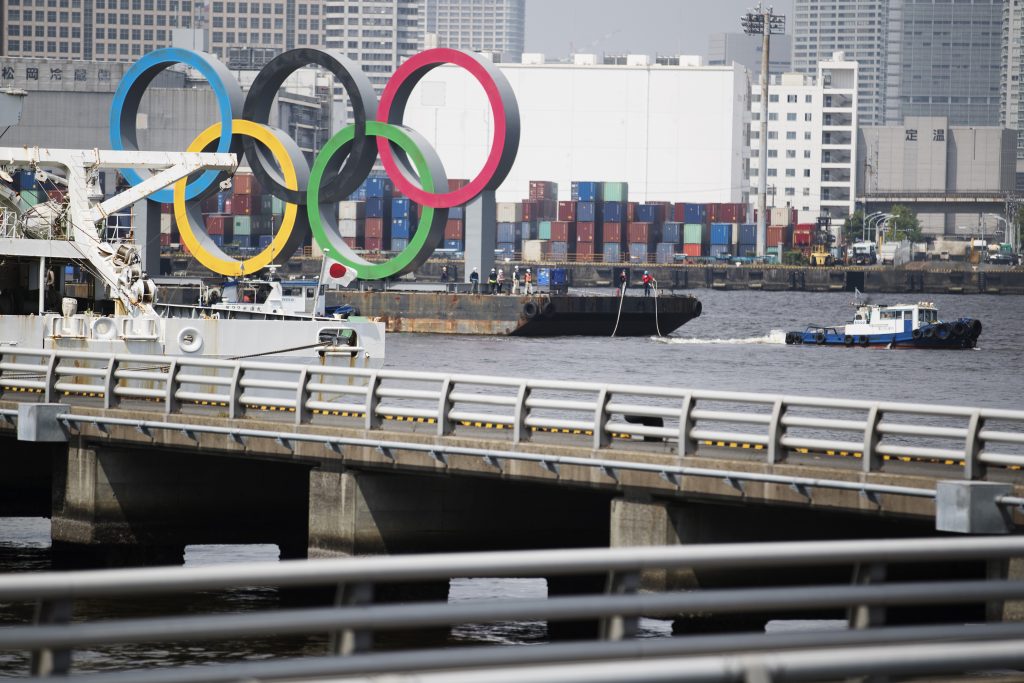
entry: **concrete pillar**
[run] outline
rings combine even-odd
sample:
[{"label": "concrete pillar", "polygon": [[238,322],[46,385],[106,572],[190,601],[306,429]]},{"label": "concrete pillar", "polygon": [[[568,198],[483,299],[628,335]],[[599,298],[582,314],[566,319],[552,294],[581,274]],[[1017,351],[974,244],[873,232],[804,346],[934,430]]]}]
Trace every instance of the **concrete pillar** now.
[{"label": "concrete pillar", "polygon": [[[673,507],[664,501],[653,500],[649,497],[612,499],[611,505],[610,548],[627,547],[675,545],[682,543],[681,533],[689,526],[683,523],[688,511],[677,506]],[[691,589],[698,586],[692,571],[668,571],[659,569],[642,572],[640,585],[642,589],[657,591]]]},{"label": "concrete pillar", "polygon": [[135,241],[139,248],[143,271],[151,277],[160,276],[160,219],[161,207],[160,203],[148,200],[143,200],[135,203],[132,210]]},{"label": "concrete pillar", "polygon": [[466,205],[465,218],[464,270],[463,277],[464,282],[470,282],[469,277],[474,267],[479,269],[481,280],[481,287],[486,282],[488,273],[495,264],[494,252],[496,244],[496,207],[494,191],[484,191],[481,195]]}]

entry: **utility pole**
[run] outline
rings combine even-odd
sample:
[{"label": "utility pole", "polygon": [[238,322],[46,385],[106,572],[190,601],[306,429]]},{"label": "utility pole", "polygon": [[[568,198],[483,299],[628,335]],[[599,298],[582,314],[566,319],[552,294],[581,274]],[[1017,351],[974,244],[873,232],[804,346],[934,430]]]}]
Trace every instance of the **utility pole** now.
[{"label": "utility pole", "polygon": [[755,8],[741,17],[741,24],[746,35],[762,35],[762,59],[760,81],[761,99],[758,206],[757,229],[757,256],[764,257],[766,253],[767,204],[768,124],[770,38],[771,34],[782,34],[785,30],[785,16],[774,14],[771,5],[766,8],[759,3]]}]

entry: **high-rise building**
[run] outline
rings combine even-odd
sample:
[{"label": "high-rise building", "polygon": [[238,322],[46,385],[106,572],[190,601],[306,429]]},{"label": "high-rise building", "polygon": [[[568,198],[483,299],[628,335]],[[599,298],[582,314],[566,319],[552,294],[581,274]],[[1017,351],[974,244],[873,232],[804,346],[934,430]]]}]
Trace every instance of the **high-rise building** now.
[{"label": "high-rise building", "polygon": [[[711,66],[728,65],[735,62],[744,66],[753,74],[760,74],[762,61],[762,41],[760,36],[749,36],[743,33],[716,33],[709,37],[708,59],[707,64]],[[769,59],[769,74],[776,75],[791,71],[792,38],[784,34],[772,35]]]},{"label": "high-rise building", "polygon": [[750,136],[751,140],[750,185],[756,187],[762,168],[766,169],[768,186],[775,189],[770,195],[769,206],[797,208],[799,222],[812,223],[821,215],[841,220],[854,211],[857,160],[858,94],[859,65],[839,52],[818,64],[814,77],[792,72],[772,77],[769,94],[768,117],[768,159],[759,159],[760,111],[760,84],[752,85]]},{"label": "high-rise building", "polygon": [[1004,0],[958,0],[954,2],[936,2],[932,0],[795,0],[793,28],[793,70],[812,75],[817,61],[840,49],[860,64],[860,112],[863,125],[901,122],[905,116],[945,116],[952,125],[992,125],[997,123],[1003,14]]},{"label": "high-rise building", "polygon": [[520,61],[524,48],[525,22],[525,0],[427,0],[426,15],[426,32],[436,36],[436,46],[491,53],[500,56],[500,61],[516,63]]},{"label": "high-rise building", "polygon": [[[1000,85],[1000,123],[1002,127],[1019,131],[1024,129],[1024,56],[1024,6],[1016,2],[1008,2],[1003,5],[1002,39]],[[1018,137],[1018,166],[1024,166],[1024,134]]]}]

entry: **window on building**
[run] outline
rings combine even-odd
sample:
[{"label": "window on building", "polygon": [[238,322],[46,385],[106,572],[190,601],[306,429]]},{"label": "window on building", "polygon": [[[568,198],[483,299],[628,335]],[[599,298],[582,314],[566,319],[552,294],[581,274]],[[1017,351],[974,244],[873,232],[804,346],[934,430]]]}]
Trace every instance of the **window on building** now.
[{"label": "window on building", "polygon": [[795,94],[789,94],[791,95],[787,95],[787,103],[797,103],[799,97]]},{"label": "window on building", "polygon": [[812,103],[812,95],[808,94],[809,95],[805,95],[805,103],[809,103],[808,104]]},{"label": "window on building", "polygon": [[803,176],[807,178],[811,178],[811,170],[809,169],[804,169],[803,172]]},{"label": "window on building", "polygon": [[789,168],[785,170],[785,176],[788,177],[796,177],[795,169]]},{"label": "window on building", "polygon": [[777,121],[778,119],[778,113],[774,112],[770,112],[768,116],[768,120],[771,121]]},{"label": "window on building", "polygon": [[786,139],[789,140],[796,140],[797,136],[795,131],[789,131],[787,132],[786,133]]},{"label": "window on building", "polygon": [[769,131],[768,134],[768,139],[770,140],[774,140],[778,139],[778,132],[776,131]]},{"label": "window on building", "polygon": [[779,95],[775,94],[773,95],[769,95],[769,102],[771,103],[775,103],[779,102]]},{"label": "window on building", "polygon": [[767,171],[766,175],[769,177],[773,177],[777,176],[777,170],[773,168],[768,168]]},{"label": "window on building", "polygon": [[804,133],[804,140],[808,140],[808,141],[812,139],[812,135],[810,131]]},{"label": "window on building", "polygon": [[786,158],[793,159],[797,158],[796,157],[796,150],[786,150]]},{"label": "window on building", "polygon": [[810,196],[810,188],[806,187],[802,190],[803,197],[804,196]]},{"label": "window on building", "polygon": [[773,149],[769,149],[768,152],[768,158],[777,158],[777,150]]},{"label": "window on building", "polygon": [[791,187],[786,187],[784,191],[785,196],[790,197],[796,196],[795,195],[795,188]]},{"label": "window on building", "polygon": [[813,114],[811,113],[806,113],[805,112],[804,117],[805,122],[812,122],[813,120]]},{"label": "window on building", "polygon": [[793,112],[791,112],[786,114],[786,120],[790,122],[795,122],[797,119],[797,114]]}]

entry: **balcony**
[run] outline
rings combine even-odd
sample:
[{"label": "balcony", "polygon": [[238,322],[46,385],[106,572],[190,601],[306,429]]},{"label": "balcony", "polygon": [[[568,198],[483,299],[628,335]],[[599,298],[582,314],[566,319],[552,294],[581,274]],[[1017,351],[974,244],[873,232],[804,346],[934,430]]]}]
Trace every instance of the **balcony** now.
[{"label": "balcony", "polygon": [[849,168],[831,168],[822,170],[821,181],[825,183],[849,183],[851,178],[851,173]]},{"label": "balcony", "polygon": [[822,137],[822,145],[828,146],[833,145],[849,146],[852,142],[852,133],[849,131],[824,131]]},{"label": "balcony", "polygon": [[839,127],[850,128],[853,124],[853,116],[852,112],[848,113],[834,113],[826,112],[823,116],[822,122],[824,127]]}]

